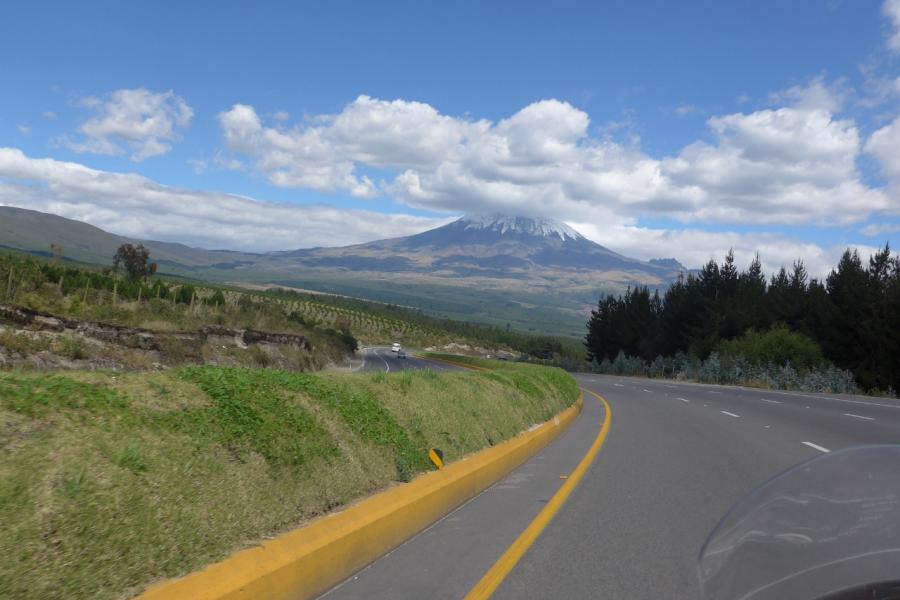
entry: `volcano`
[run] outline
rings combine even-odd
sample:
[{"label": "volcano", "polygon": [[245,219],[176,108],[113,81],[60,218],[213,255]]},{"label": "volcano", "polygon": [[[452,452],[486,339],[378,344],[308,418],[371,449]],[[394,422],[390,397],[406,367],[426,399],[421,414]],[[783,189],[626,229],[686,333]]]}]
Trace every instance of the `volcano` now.
[{"label": "volcano", "polygon": [[417,308],[436,316],[482,322],[539,332],[581,336],[585,318],[600,296],[640,285],[663,290],[686,269],[673,258],[644,261],[627,257],[590,240],[565,223],[545,218],[491,214],[470,214],[443,226],[414,235],[342,247],[301,249],[257,254],[225,250],[206,250],[175,243],[128,239],[80,222],[45,213],[10,207],[0,207],[0,247],[47,255],[51,244],[63,247],[66,260],[108,265],[119,244],[140,241],[149,249],[162,274],[253,287],[277,286],[351,296]]}]

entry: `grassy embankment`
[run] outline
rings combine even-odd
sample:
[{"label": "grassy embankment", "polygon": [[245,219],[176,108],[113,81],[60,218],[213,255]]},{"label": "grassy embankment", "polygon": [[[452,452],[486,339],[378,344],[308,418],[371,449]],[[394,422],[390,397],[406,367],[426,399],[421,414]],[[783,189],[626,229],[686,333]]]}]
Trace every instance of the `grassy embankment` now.
[{"label": "grassy embankment", "polygon": [[254,542],[292,528],[345,503],[430,469],[426,456],[428,447],[440,447],[449,461],[509,438],[569,406],[579,394],[574,380],[562,371],[542,367],[495,364],[491,371],[323,374],[197,366],[157,373],[0,373],[0,523],[0,598],[116,598],[132,596],[153,581],[187,573]]},{"label": "grassy embankment", "polygon": [[[179,280],[152,278],[138,284],[104,273],[100,269],[63,263],[12,253],[0,252],[0,302],[73,318],[165,332],[197,330],[210,325],[298,334],[309,337],[315,352],[307,361],[312,368],[338,359],[343,352],[342,334],[347,331],[364,345],[400,342],[409,347],[441,347],[453,343],[496,350],[508,349],[573,369],[583,365],[583,349],[578,341],[538,336],[460,321],[437,319],[404,307],[357,299],[299,293],[284,290],[250,291],[232,287]],[[0,352],[4,346],[21,353],[36,352],[48,349],[21,339],[0,339]],[[231,363],[259,367],[260,354],[235,352]],[[92,354],[91,345],[71,344],[62,354]]]},{"label": "grassy embankment", "polygon": [[[136,282],[100,271],[0,252],[0,302],[75,319],[143,329],[162,335],[160,352],[143,352],[109,343],[98,343],[78,335],[38,333],[0,325],[0,366],[4,356],[16,366],[63,366],[49,354],[66,358],[82,368],[153,369],[155,365],[216,364],[231,366],[274,367],[291,370],[317,370],[329,364],[343,364],[357,341],[366,344],[400,341],[409,346],[426,346],[467,341],[462,337],[433,325],[354,306],[335,306],[308,295],[255,292],[153,278]],[[209,326],[303,335],[310,347],[304,351],[289,347],[225,347],[200,340],[190,345],[172,335],[181,332],[197,332]]]},{"label": "grassy embankment", "polygon": [[328,298],[304,294],[290,295],[250,291],[201,283],[153,278],[137,283],[92,268],[53,263],[42,259],[0,252],[0,301],[69,317],[164,331],[197,329],[209,325],[289,332],[304,332],[316,328],[337,330],[349,329],[364,343],[386,342],[398,338],[410,345],[416,342],[441,341],[455,337],[440,328],[421,323],[413,323],[399,315],[392,317],[367,310],[329,304]]},{"label": "grassy embankment", "polygon": [[491,359],[486,359],[470,356],[452,354],[436,352],[422,352],[422,356],[426,358],[458,365],[473,367],[476,369],[492,370],[502,368],[504,362]]}]

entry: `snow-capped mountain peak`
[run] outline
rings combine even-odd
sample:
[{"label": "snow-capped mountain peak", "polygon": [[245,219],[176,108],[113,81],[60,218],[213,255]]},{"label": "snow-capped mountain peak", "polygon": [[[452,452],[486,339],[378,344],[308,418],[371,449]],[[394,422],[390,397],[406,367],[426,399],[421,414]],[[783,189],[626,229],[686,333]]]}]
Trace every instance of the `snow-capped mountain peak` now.
[{"label": "snow-capped mountain peak", "polygon": [[458,221],[466,229],[478,229],[495,231],[501,234],[512,233],[526,234],[543,237],[556,237],[563,241],[584,239],[582,235],[564,223],[551,219],[501,215],[503,214],[471,214],[463,217]]}]

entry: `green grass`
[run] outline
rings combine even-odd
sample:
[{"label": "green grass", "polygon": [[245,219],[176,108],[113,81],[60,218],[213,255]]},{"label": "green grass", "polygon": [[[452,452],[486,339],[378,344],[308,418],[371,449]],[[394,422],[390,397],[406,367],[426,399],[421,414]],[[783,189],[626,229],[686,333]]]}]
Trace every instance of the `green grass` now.
[{"label": "green grass", "polygon": [[[161,331],[195,330],[212,325],[293,333],[309,336],[316,353],[323,357],[315,366],[339,361],[346,346],[346,331],[366,345],[399,341],[410,347],[441,347],[453,342],[495,349],[511,349],[542,358],[549,358],[537,350],[548,343],[559,345],[561,354],[582,363],[581,331],[584,316],[574,308],[562,316],[548,303],[546,296],[493,291],[483,298],[475,290],[444,286],[421,286],[373,281],[335,280],[343,293],[372,299],[365,300],[276,289],[250,291],[220,284],[155,277],[139,283],[109,275],[96,268],[44,260],[0,251],[0,298],[2,302],[69,317]],[[267,366],[268,357],[256,353],[257,366]],[[309,289],[332,290],[331,285],[309,285]],[[285,281],[284,285],[298,284],[306,288],[306,283]],[[564,338],[557,337],[560,332],[569,332]],[[274,283],[270,278],[259,283]]]},{"label": "green grass", "polygon": [[328,440],[327,433],[308,411],[298,404],[272,376],[276,373],[262,370],[208,367],[187,367],[178,374],[187,381],[194,383],[213,400],[213,405],[205,409],[162,417],[162,422],[184,431],[195,439],[207,439],[227,449],[243,460],[250,454],[257,453],[271,466],[299,466],[317,458],[334,458],[337,454],[337,447]]},{"label": "green grass", "polygon": [[365,343],[385,342],[400,339],[408,344],[425,345],[451,341],[453,336],[439,328],[412,322],[397,316],[389,317],[370,310],[330,305],[320,297],[308,295],[291,295],[287,298],[271,293],[247,291],[206,284],[149,279],[139,283],[111,276],[96,269],[81,268],[0,252],[0,301],[50,313],[87,320],[165,331],[198,329],[211,325],[293,333],[309,336],[317,346],[332,345],[340,346],[339,332],[348,329]]},{"label": "green grass", "polygon": [[119,598],[133,596],[153,581],[188,573],[261,539],[295,527],[338,506],[430,468],[425,455],[429,447],[440,447],[451,461],[508,438],[562,410],[577,398],[577,388],[570,376],[556,369],[504,364],[485,372],[410,372],[382,374],[315,374],[202,366],[159,373],[121,374],[73,371],[64,374],[0,373],[0,523],[0,597],[55,599]]},{"label": "green grass", "polygon": [[435,352],[424,352],[423,356],[453,363],[478,367],[488,369],[497,369],[506,366],[513,366],[501,361],[470,356]]}]

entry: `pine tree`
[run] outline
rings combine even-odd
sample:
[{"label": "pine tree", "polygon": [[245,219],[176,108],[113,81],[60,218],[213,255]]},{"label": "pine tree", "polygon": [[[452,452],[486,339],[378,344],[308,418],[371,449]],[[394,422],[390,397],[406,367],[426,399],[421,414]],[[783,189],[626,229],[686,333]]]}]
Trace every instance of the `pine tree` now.
[{"label": "pine tree", "polygon": [[729,250],[721,267],[719,273],[718,293],[715,309],[719,317],[719,325],[718,338],[723,339],[729,339],[739,336],[743,331],[737,298],[739,289],[739,274],[734,262],[734,255],[733,250]]},{"label": "pine tree", "polygon": [[808,275],[802,260],[798,260],[794,262],[793,269],[788,284],[787,292],[785,298],[786,304],[784,308],[785,314],[785,322],[793,329],[797,329],[801,323],[806,312],[806,305],[807,283]]},{"label": "pine tree", "polygon": [[771,317],[766,308],[766,278],[762,271],[761,261],[758,252],[746,271],[742,272],[739,278],[736,303],[741,334],[748,329],[766,330],[771,324]]},{"label": "pine tree", "polygon": [[859,328],[865,320],[864,306],[868,277],[857,252],[848,249],[843,254],[837,266],[827,277],[826,284],[829,300],[832,308],[829,321],[825,326],[821,341],[827,356],[833,360],[839,367],[853,371],[862,386],[867,388],[872,386],[871,378],[861,370],[865,345]]},{"label": "pine tree", "polygon": [[698,308],[701,320],[701,332],[693,341],[691,350],[703,358],[707,357],[718,342],[720,334],[722,316],[719,310],[719,297],[721,288],[719,267],[712,258],[701,270],[698,280],[698,286],[702,300]]},{"label": "pine tree", "polygon": [[891,283],[895,261],[891,257],[890,249],[887,244],[883,249],[870,257],[867,273],[867,284],[865,292],[865,318],[860,324],[860,334],[863,344],[867,351],[862,358],[860,367],[867,375],[873,387],[880,389],[892,388],[896,363],[892,366],[886,358],[891,354],[892,334],[889,329],[890,320],[888,291]]},{"label": "pine tree", "polygon": [[597,308],[593,310],[587,325],[588,331],[585,340],[585,344],[587,351],[587,360],[601,362],[605,359],[611,360],[619,350],[612,348],[616,341],[612,339],[612,325],[613,313],[618,302],[611,294],[599,300]]}]

